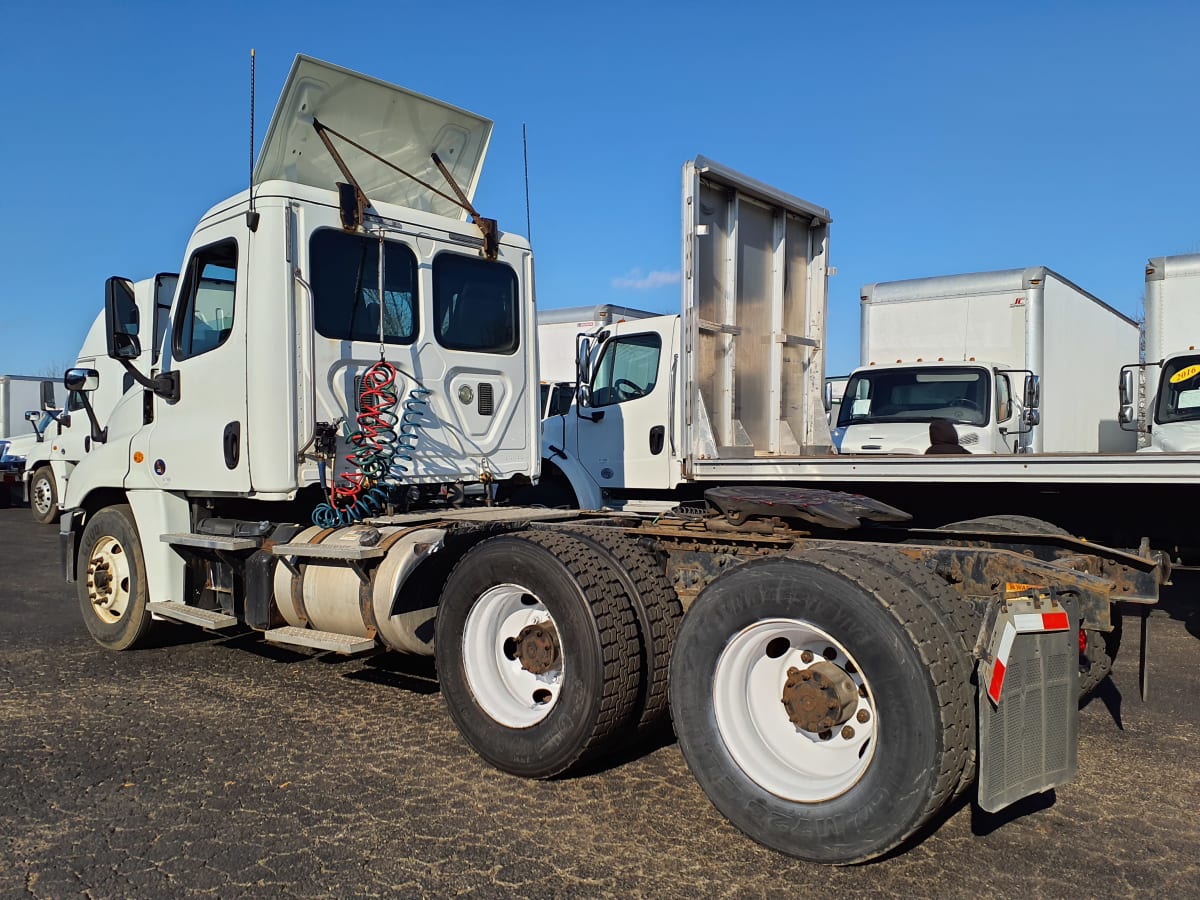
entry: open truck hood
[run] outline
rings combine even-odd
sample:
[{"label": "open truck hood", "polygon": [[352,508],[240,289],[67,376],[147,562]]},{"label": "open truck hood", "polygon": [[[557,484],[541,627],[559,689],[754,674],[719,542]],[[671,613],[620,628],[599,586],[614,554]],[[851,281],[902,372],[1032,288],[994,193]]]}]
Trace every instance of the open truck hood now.
[{"label": "open truck hood", "polygon": [[[254,172],[254,185],[277,179],[328,189],[344,178],[313,127],[314,118],[391,163],[448,194],[454,194],[430,157],[436,151],[468,198],[473,198],[492,131],[492,121],[428,97],[307,56],[297,55],[274,112]],[[334,136],[332,141],[369,200],[428,211],[452,218],[466,218],[465,210]]]}]

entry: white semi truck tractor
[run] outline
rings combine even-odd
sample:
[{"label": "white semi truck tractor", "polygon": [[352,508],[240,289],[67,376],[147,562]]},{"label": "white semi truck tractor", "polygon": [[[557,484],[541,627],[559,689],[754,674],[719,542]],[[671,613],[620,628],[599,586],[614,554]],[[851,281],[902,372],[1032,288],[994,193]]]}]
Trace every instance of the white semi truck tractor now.
[{"label": "white semi truck tractor", "polygon": [[[69,479],[60,526],[65,566],[90,634],[110,650],[135,649],[164,621],[251,632],[285,647],[349,654],[386,651],[434,656],[445,704],[466,741],[489,762],[512,774],[543,779],[572,770],[654,727],[670,712],[689,766],[715,805],[749,836],[790,855],[833,864],[866,860],[901,845],[976,782],[980,805],[993,810],[1072,778],[1076,765],[1079,633],[1111,631],[1116,599],[1153,604],[1170,567],[1159,557],[1105,549],[1013,519],[936,532],[910,528],[907,513],[861,495],[772,487],[713,489],[689,508],[656,517],[512,506],[505,497],[541,476],[536,320],[530,246],[476,213],[471,201],[492,127],[485,118],[313,59],[298,57],[273,117],[250,190],[216,205],[200,220],[188,244],[156,365],[139,365],[130,282],[110,279],[106,307],[107,352],[136,378]],[[827,214],[713,167],[687,168],[715,232],[735,206],[757,226],[740,229],[763,281],[759,322],[775,324],[768,347],[808,355],[801,285],[822,286]],[[628,355],[607,336],[588,386],[590,421],[621,429],[624,403],[671,379],[678,344],[633,341]],[[716,348],[762,332],[737,332],[727,316],[690,319],[725,376]],[[813,379],[812,403],[799,408],[792,435],[810,441],[804,418],[824,423],[821,372],[803,365],[797,377]],[[78,368],[65,380],[87,394],[106,376]],[[722,439],[737,408],[710,410]],[[783,438],[764,418],[744,427]],[[657,438],[660,449],[684,438],[676,429]]]},{"label": "white semi truck tractor", "polygon": [[[1121,373],[1121,404],[1120,419],[1124,428],[1141,433],[1146,444],[1142,451],[1166,453],[1194,453],[1200,450],[1200,258],[1197,253],[1149,259],[1146,268],[1144,362],[1124,366]],[[1144,374],[1142,379],[1134,378],[1139,369]]]}]

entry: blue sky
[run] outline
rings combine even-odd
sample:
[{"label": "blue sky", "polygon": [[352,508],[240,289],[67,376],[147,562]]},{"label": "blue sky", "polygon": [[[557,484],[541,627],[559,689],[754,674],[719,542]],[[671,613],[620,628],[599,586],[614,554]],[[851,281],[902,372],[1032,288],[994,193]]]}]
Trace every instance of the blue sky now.
[{"label": "blue sky", "polygon": [[248,50],[257,48],[259,139],[295,54],[300,51],[460,105],[497,123],[475,205],[509,231],[526,232],[521,124],[528,129],[532,236],[543,308],[608,302],[666,312],[678,310],[680,166],[699,153],[832,211],[828,372],[836,375],[857,365],[859,289],[868,282],[1046,264],[1131,316],[1139,313],[1146,257],[1200,251],[1200,113],[1200,3],[795,3],[382,3],[22,3],[0,0],[0,76],[6,86],[0,203],[3,215],[0,374],[42,374],[70,363],[103,298],[103,280],[114,273],[137,279],[178,268],[191,226],[210,205],[242,189],[248,176]]}]

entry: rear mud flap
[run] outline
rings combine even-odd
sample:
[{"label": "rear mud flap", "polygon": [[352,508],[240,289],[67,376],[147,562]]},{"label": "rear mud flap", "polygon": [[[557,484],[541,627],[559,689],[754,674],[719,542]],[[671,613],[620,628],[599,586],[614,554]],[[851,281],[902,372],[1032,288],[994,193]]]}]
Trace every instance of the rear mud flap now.
[{"label": "rear mud flap", "polygon": [[[997,618],[991,630],[993,637],[990,655],[981,665],[977,694],[979,757],[978,801],[981,808],[993,813],[1024,797],[1070,782],[1075,777],[1077,761],[1079,656],[1078,643],[1079,614],[1073,599],[1059,596],[1053,600],[1011,602]],[[1028,623],[1048,609],[1046,621],[1051,630],[1035,630]],[[1061,613],[1066,612],[1066,623],[1061,622]]]}]

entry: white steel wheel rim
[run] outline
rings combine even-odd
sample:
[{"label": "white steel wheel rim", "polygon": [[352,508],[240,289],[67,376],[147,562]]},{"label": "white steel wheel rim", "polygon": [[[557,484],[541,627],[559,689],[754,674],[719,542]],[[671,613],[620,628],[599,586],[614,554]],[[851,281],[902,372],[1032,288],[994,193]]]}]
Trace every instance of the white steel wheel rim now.
[{"label": "white steel wheel rim", "polygon": [[52,501],[50,484],[43,476],[35,480],[32,499],[32,504],[35,511],[40,515],[44,515],[50,511]]},{"label": "white steel wheel rim", "polygon": [[513,658],[508,642],[528,626],[554,622],[546,608],[534,594],[522,586],[508,583],[490,588],[478,597],[466,617],[463,634],[463,665],[468,684],[480,708],[499,724],[512,728],[526,728],[538,724],[548,715],[557,701],[563,681],[564,663],[561,653],[557,663],[547,673],[535,674],[525,669],[519,659]]},{"label": "white steel wheel rim", "polygon": [[[755,623],[732,637],[718,658],[713,681],[714,714],[720,735],[731,756],[746,775],[768,792],[792,802],[815,803],[831,800],[852,788],[867,770],[877,747],[878,719],[873,693],[845,648],[821,629],[800,620],[774,619]],[[831,661],[846,671],[859,689],[858,704],[844,725],[838,725],[827,739],[801,728],[789,719],[782,698],[790,667],[802,670],[824,659],[829,648],[836,652]],[[854,734],[844,738],[842,731],[847,725]],[[804,660],[805,652],[812,654],[811,661]]]},{"label": "white steel wheel rim", "polygon": [[120,542],[111,535],[100,539],[93,548],[88,561],[87,586],[90,601],[97,617],[109,624],[116,624],[126,612],[130,599],[130,568],[128,556]]}]

